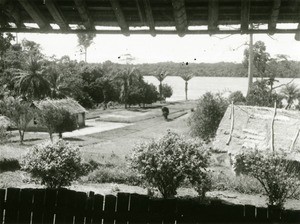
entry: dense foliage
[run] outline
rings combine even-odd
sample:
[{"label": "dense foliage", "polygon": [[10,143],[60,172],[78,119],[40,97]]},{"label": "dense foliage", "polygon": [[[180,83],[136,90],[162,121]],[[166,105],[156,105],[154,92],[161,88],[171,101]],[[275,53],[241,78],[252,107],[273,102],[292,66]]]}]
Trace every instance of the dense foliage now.
[{"label": "dense foliage", "polygon": [[72,131],[76,129],[77,129],[77,121],[75,115],[69,114],[71,113],[63,108],[59,108],[50,104],[46,101],[42,101],[39,105],[39,110],[37,110],[37,119],[40,124],[46,127],[48,132],[50,136],[51,141],[53,140],[53,136],[52,138],[53,133],[59,133],[59,136],[62,137],[62,133],[65,132]]},{"label": "dense foliage", "polygon": [[158,140],[147,143],[143,143],[135,147],[131,161],[131,167],[139,173],[144,181],[151,186],[157,188],[165,198],[176,196],[178,187],[188,180],[203,196],[203,191],[207,190],[207,174],[206,169],[208,165],[209,156],[208,152],[203,149],[202,144],[194,140],[187,140],[175,133],[168,132],[165,136]]},{"label": "dense foliage", "polygon": [[58,188],[71,185],[71,182],[79,178],[82,173],[81,163],[81,159],[78,147],[73,146],[69,143],[62,140],[52,143],[45,143],[34,146],[30,151],[24,158],[22,162],[22,169],[29,172],[35,178],[41,179],[41,184],[45,185],[49,188]]},{"label": "dense foliage", "polygon": [[299,174],[299,170],[295,164],[296,163],[291,162],[284,153],[274,152],[264,151],[266,152],[258,151],[254,151],[248,150],[236,156],[236,163],[235,167],[238,167],[240,172],[253,177],[260,183],[268,197],[268,204],[276,206],[282,208],[287,198],[292,198],[299,194],[300,185]]},{"label": "dense foliage", "polygon": [[34,110],[31,105],[31,103],[21,99],[22,98],[7,97],[0,101],[0,114],[4,115],[9,118],[12,123],[12,127],[13,126],[19,131],[20,139],[20,143],[22,144],[24,139],[25,131],[26,133],[29,122],[33,119],[34,115]]},{"label": "dense foliage", "polygon": [[246,98],[246,104],[248,105],[255,106],[259,106],[274,107],[275,102],[277,103],[277,107],[281,107],[282,105],[281,103],[282,97],[274,91],[272,91],[272,90],[268,84],[267,80],[259,80],[255,82],[254,82],[250,91]]},{"label": "dense foliage", "polygon": [[220,122],[226,110],[228,105],[228,101],[219,94],[213,94],[208,92],[202,96],[198,102],[195,110],[190,117],[188,123],[190,127],[192,135],[202,138],[204,140],[208,140],[214,137]]}]

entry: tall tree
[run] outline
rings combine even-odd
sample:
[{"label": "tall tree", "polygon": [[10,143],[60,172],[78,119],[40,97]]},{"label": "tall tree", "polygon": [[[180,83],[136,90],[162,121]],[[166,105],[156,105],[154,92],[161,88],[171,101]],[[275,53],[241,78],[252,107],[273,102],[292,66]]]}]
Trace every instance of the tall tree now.
[{"label": "tall tree", "polygon": [[[83,48],[85,57],[85,62],[87,62],[87,50],[93,42],[93,40],[96,36],[96,34],[92,33],[79,33],[77,34],[78,40],[78,46],[82,48]],[[79,29],[83,29],[85,27],[79,26]]]},{"label": "tall tree", "polygon": [[193,78],[194,75],[191,73],[183,73],[179,76],[185,81],[185,97],[187,101],[188,99],[188,93],[187,95],[188,91],[188,81]]},{"label": "tall tree", "polygon": [[122,68],[117,70],[115,73],[115,80],[121,82],[122,87],[120,99],[121,99],[121,102],[123,102],[125,106],[125,109],[127,109],[128,103],[129,97],[128,99],[129,88],[132,84],[134,79],[143,78],[137,74],[139,74],[139,71],[134,67],[130,66],[126,66]]},{"label": "tall tree", "polygon": [[155,78],[157,78],[160,84],[159,85],[159,91],[160,97],[162,100],[162,83],[164,79],[168,76],[168,72],[163,70],[158,70],[154,75]]},{"label": "tall tree", "polygon": [[0,34],[0,73],[2,69],[3,70],[5,66],[4,61],[4,55],[8,49],[12,46],[11,42],[14,40],[14,36],[10,33],[5,33],[7,34],[1,33]]},{"label": "tall tree", "polygon": [[22,52],[25,56],[25,62],[22,66],[21,70],[18,71],[19,76],[18,77],[17,86],[21,94],[25,97],[29,99],[41,99],[47,96],[49,96],[50,92],[50,85],[45,76],[45,69],[44,62],[45,64],[44,55],[40,51],[40,46],[33,41],[23,40],[22,44],[23,46],[23,52]]},{"label": "tall tree", "polygon": [[[253,46],[253,62],[256,69],[257,75],[261,77],[262,78],[264,77],[267,65],[267,63],[270,59],[270,56],[266,49],[265,43],[262,41],[257,41]],[[244,67],[248,67],[249,61],[249,48],[246,48],[244,52],[244,59],[243,64],[246,66]]]}]

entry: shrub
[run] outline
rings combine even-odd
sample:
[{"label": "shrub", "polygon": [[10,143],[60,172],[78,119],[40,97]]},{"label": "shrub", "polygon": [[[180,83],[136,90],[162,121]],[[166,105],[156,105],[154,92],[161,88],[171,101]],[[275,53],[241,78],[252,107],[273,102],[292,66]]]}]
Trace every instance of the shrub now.
[{"label": "shrub", "polygon": [[202,138],[204,140],[208,140],[213,137],[214,137],[220,122],[228,106],[228,102],[222,97],[218,94],[213,94],[208,92],[202,96],[199,101],[197,105],[196,109],[189,119],[188,123],[190,127],[192,135]]},{"label": "shrub", "polygon": [[274,103],[276,102],[277,103],[277,107],[282,107],[282,103],[281,102],[282,98],[281,96],[276,94],[276,92],[272,91],[268,85],[268,84],[267,80],[261,80],[263,81],[258,81],[254,82],[249,93],[246,98],[246,104],[249,105],[253,106],[257,106],[274,107]]},{"label": "shrub", "polygon": [[32,150],[24,157],[22,167],[24,170],[29,172],[33,177],[41,180],[41,183],[45,185],[50,188],[59,188],[63,186],[70,186],[71,182],[79,178],[82,173],[81,162],[81,158],[79,152],[79,148],[72,145],[62,140],[52,143],[45,143],[34,146]]},{"label": "shrub", "polygon": [[16,159],[7,159],[5,158],[0,160],[0,172],[11,171],[19,170],[21,168],[18,160]]},{"label": "shrub", "polygon": [[228,99],[229,103],[233,102],[235,104],[244,104],[246,102],[246,98],[244,96],[241,91],[234,91],[236,92],[232,92],[228,97]]},{"label": "shrub", "polygon": [[225,191],[231,191],[240,193],[245,194],[263,194],[264,192],[263,188],[262,187],[258,181],[254,178],[246,175],[238,175],[240,176],[231,175],[221,172],[217,172],[219,173],[214,173],[212,176],[212,190]]},{"label": "shrub", "polygon": [[178,187],[184,183],[187,180],[197,188],[201,184],[205,177],[206,173],[205,169],[208,166],[209,154],[203,149],[202,144],[193,140],[187,140],[175,133],[168,132],[164,137],[156,141],[151,141],[151,142],[138,145],[134,148],[131,160],[131,167],[139,173],[141,178],[144,182],[152,187],[157,187],[164,198],[176,196]]},{"label": "shrub", "polygon": [[133,171],[120,166],[107,166],[103,167],[103,166],[95,170],[91,173],[89,174],[87,179],[89,182],[98,183],[112,183],[123,184],[134,185],[138,185],[141,183],[140,179],[137,174],[133,172]]},{"label": "shrub", "polygon": [[291,198],[296,196],[299,192],[300,185],[299,176],[299,171],[293,162],[289,161],[284,153],[272,152],[264,151],[266,152],[256,151],[248,151],[240,154],[236,156],[236,162],[245,164],[239,168],[243,168],[241,171],[242,172],[257,179],[262,186],[264,190],[268,197],[268,204],[283,208],[285,202],[287,198]]},{"label": "shrub", "polygon": [[165,99],[171,97],[173,93],[172,87],[171,86],[167,84],[163,84],[162,87],[162,98]]}]

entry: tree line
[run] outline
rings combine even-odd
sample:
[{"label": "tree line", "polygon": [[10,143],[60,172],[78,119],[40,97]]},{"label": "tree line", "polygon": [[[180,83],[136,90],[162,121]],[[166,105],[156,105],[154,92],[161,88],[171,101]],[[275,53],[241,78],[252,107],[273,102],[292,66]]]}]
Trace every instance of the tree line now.
[{"label": "tree line", "polygon": [[[19,44],[10,44],[14,38],[11,34],[1,34],[0,45],[0,97],[2,98],[7,95],[21,98],[28,101],[39,100],[46,98],[56,99],[70,97],[75,99],[83,106],[87,108],[92,108],[102,104],[105,108],[109,101],[118,102],[124,104],[126,108],[131,105],[138,105],[142,106],[156,102],[158,100],[171,96],[172,92],[169,85],[161,85],[159,94],[155,86],[144,81],[143,77],[145,73],[132,65],[115,64],[108,61],[103,63],[88,63],[71,60],[67,55],[60,58],[52,57],[48,57],[42,53],[40,45],[34,42],[25,39]],[[155,69],[151,72],[155,75]]]}]

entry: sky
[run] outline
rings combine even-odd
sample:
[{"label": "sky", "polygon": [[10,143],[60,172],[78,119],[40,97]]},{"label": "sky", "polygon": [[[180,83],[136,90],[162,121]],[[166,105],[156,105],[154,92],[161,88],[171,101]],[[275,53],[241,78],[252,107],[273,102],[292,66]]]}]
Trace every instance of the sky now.
[{"label": "sky", "polygon": [[[118,57],[125,54],[131,54],[135,59],[134,63],[150,63],[171,61],[176,62],[212,63],[219,62],[233,62],[238,63],[242,62],[244,50],[247,46],[249,39],[249,35],[215,35],[211,36],[207,35],[188,35],[181,37],[174,35],[158,35],[155,37],[148,35],[132,35],[128,37],[121,35],[98,35],[95,38],[93,44],[89,47],[88,52],[87,62],[101,63],[107,60],[122,63]],[[49,56],[56,55],[57,58],[66,55],[75,60],[84,60],[84,56],[79,50],[76,34],[31,34],[19,33],[17,38],[19,42],[24,38],[37,42],[41,45],[43,53]],[[263,34],[254,34],[254,42],[260,40],[265,42],[268,51],[273,57],[277,54],[285,54],[289,56],[291,60],[295,60],[300,61],[300,41],[296,41],[293,34],[277,34],[270,36]]]}]

